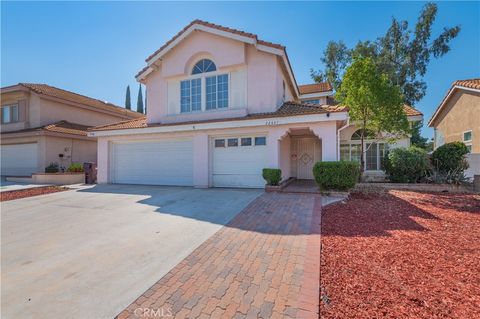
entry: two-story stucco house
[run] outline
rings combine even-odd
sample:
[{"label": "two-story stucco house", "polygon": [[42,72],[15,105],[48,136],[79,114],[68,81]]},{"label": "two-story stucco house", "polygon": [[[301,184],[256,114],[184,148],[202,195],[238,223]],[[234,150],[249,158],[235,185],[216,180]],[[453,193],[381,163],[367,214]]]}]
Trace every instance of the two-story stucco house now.
[{"label": "two-story stucco house", "polygon": [[[332,104],[333,88],[327,83],[298,85],[284,46],[260,40],[256,35],[197,20],[196,19],[146,59],[147,66],[136,75],[137,80],[146,85],[149,104],[148,115],[144,118],[95,128],[88,135],[98,137],[98,182],[170,185],[186,185],[198,187],[263,187],[265,183],[261,175],[263,168],[281,168],[283,178],[313,179],[312,169],[315,162],[359,158],[355,126],[349,124],[347,109]],[[375,144],[366,155],[367,169],[372,172],[381,172],[384,144],[377,141],[366,141]],[[411,120],[422,120],[422,114],[411,107],[405,107]],[[404,138],[398,145],[409,145],[409,138]]]},{"label": "two-story stucco house", "polygon": [[112,123],[124,120],[142,117],[143,115],[102,101],[53,87],[43,84],[33,84],[21,83],[17,85],[2,88],[0,96],[1,100],[1,175],[14,176],[27,176],[37,172],[43,172],[46,166],[53,162],[67,168],[72,162],[96,162],[97,156],[97,147],[95,138],[87,136],[87,128]]},{"label": "two-story stucco house", "polygon": [[466,144],[470,152],[468,156],[470,167],[466,172],[466,177],[473,177],[473,175],[480,175],[480,79],[459,80],[454,82],[441,102],[427,125],[434,128],[434,147],[435,149],[444,144],[456,141],[460,141]]}]

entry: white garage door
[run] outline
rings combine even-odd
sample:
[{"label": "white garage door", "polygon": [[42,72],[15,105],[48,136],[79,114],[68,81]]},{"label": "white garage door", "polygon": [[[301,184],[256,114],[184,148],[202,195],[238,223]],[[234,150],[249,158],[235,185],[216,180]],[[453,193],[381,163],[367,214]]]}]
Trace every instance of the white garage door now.
[{"label": "white garage door", "polygon": [[112,149],[111,182],[114,183],[137,184],[164,185],[189,186],[193,186],[193,145],[191,139],[176,139],[174,140],[149,141],[122,143],[114,143]]},{"label": "white garage door", "polygon": [[242,137],[215,138],[213,142],[213,171],[212,178],[214,187],[233,187],[260,188],[264,187],[265,182],[262,176],[262,169],[267,167],[267,157],[266,136],[244,136]]},{"label": "white garage door", "polygon": [[37,172],[37,143],[31,143],[27,144],[2,145],[0,148],[1,156],[1,175],[14,176],[29,176],[33,173]]}]

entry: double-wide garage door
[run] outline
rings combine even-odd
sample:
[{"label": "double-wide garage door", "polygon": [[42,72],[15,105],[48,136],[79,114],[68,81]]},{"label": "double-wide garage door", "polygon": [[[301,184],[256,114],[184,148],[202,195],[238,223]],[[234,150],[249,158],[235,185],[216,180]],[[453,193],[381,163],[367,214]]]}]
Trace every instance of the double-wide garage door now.
[{"label": "double-wide garage door", "polygon": [[38,163],[37,156],[37,143],[29,143],[25,144],[0,145],[1,163],[1,175],[12,176],[29,176],[33,173],[37,172],[37,167]]},{"label": "double-wide garage door", "polygon": [[193,186],[193,144],[191,139],[175,139],[173,140],[149,141],[118,143],[113,144],[111,162],[111,183],[163,185],[186,186]]}]

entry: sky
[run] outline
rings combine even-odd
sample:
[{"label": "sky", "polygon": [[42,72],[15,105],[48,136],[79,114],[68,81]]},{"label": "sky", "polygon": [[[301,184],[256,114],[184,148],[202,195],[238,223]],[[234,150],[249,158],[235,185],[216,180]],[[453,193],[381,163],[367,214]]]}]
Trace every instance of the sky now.
[{"label": "sky", "polygon": [[[311,83],[310,69],[322,69],[321,56],[329,40],[343,40],[350,48],[360,40],[373,40],[384,34],[391,22],[392,17],[407,21],[413,27],[424,2],[152,2],[9,2],[1,1],[1,87],[21,82],[44,83],[123,106],[125,102],[126,85],[130,85],[132,92],[132,106],[136,105],[138,84],[133,76],[145,66],[145,58],[153,52],[195,18],[257,34],[260,39],[285,45],[298,84]],[[460,25],[462,29],[459,35],[451,44],[451,51],[441,58],[431,60],[425,79],[427,86],[427,95],[415,106],[424,114],[426,123],[454,80],[480,77],[480,2],[439,2],[437,18],[433,28],[433,36],[437,35],[446,27]],[[433,135],[433,129],[423,127],[423,136],[429,137]]]}]

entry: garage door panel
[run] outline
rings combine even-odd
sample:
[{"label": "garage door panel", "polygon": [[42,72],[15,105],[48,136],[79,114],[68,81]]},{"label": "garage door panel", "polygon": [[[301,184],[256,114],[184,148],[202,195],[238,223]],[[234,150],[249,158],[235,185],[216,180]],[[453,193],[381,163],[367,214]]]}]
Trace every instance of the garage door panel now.
[{"label": "garage door panel", "polygon": [[262,169],[266,167],[267,159],[267,149],[265,145],[240,146],[222,147],[217,147],[213,146],[213,160],[212,181],[214,187],[232,187],[255,188],[264,188],[265,182],[262,176]]},{"label": "garage door panel", "polygon": [[144,141],[142,142],[120,143],[114,144],[112,164],[113,168],[113,183],[165,185],[188,186],[193,185],[193,145],[191,139],[183,140]]},{"label": "garage door panel", "polygon": [[26,144],[21,144],[3,145],[0,147],[1,161],[1,175],[20,176],[29,176],[33,173],[37,172],[37,167],[38,163],[37,156],[37,143],[30,143]]}]

